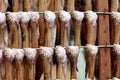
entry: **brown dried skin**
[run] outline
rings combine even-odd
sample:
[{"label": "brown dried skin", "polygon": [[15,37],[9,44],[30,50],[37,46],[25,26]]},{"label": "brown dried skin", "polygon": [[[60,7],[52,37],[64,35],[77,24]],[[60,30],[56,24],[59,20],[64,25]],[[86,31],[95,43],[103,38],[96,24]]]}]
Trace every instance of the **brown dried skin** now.
[{"label": "brown dried skin", "polygon": [[34,70],[35,64],[28,63],[28,71],[29,77],[28,75],[29,78],[27,79],[31,80],[35,80]]},{"label": "brown dried skin", "polygon": [[34,48],[38,48],[38,41],[37,32],[38,22],[35,22],[31,20],[30,23],[32,32],[31,35],[31,43],[32,43],[31,47]]},{"label": "brown dried skin", "polygon": [[[114,69],[113,67],[114,72],[114,74],[113,72],[114,77],[120,78],[120,66],[119,68],[120,64],[119,66],[120,58],[120,56],[116,54],[118,53],[114,52],[112,53],[116,53],[113,55],[115,55],[114,59],[115,57],[114,62]],[[113,38],[114,36],[114,40],[113,44],[119,44],[120,38],[120,24],[116,21],[114,19],[114,28],[115,32]]]},{"label": "brown dried skin", "polygon": [[[90,55],[93,53],[91,53],[86,49],[85,48],[86,52],[86,55],[85,53],[86,57],[86,72],[87,70],[86,74],[86,76],[88,72],[88,77],[93,80],[94,79],[94,75],[95,63],[95,56]],[[97,32],[96,26],[92,26],[92,24],[87,21],[86,23],[87,25],[86,24],[87,30],[87,44],[95,44],[96,40],[96,33],[97,35],[96,30]]]},{"label": "brown dried skin", "polygon": [[23,0],[19,0],[19,11],[23,11]]},{"label": "brown dried skin", "polygon": [[50,47],[54,47],[55,45],[56,33],[56,26],[52,25],[54,26],[50,28],[49,24],[46,22],[46,27],[45,31],[46,29],[45,36],[45,46]]},{"label": "brown dried skin", "polygon": [[66,28],[65,25],[65,23],[61,22],[61,46],[68,46],[69,44],[69,36],[70,34],[69,35],[70,30],[70,26]]},{"label": "brown dried skin", "polygon": [[[54,25],[51,29],[48,23],[47,22],[46,20],[46,24],[45,27],[46,25],[45,31],[46,29],[45,36],[45,46],[50,47],[54,47],[55,45],[55,38],[56,34],[53,32],[56,32],[56,28]],[[52,80],[51,75],[52,77],[51,70],[52,70],[51,65],[53,64],[50,64],[54,62],[51,61],[50,63],[49,60],[47,60],[44,56],[43,60],[44,74],[44,79],[47,80]],[[52,56],[51,57],[52,59]],[[49,71],[49,69],[50,69],[50,70]]]},{"label": "brown dried skin", "polygon": [[18,48],[18,38],[17,25],[16,23],[12,22],[9,20],[8,21],[10,31],[9,34],[9,38],[11,45],[10,43],[9,47],[14,48]]},{"label": "brown dried skin", "polygon": [[22,35],[22,47],[24,48],[28,48],[29,46],[29,42],[28,29],[27,30],[28,26],[28,23],[25,23],[21,21],[20,22]]},{"label": "brown dried skin", "polygon": [[43,59],[43,63],[44,75],[44,80],[52,80],[51,75],[52,75],[51,71],[52,69],[51,64],[48,60],[47,58],[43,57],[42,61]]},{"label": "brown dried skin", "polygon": [[119,0],[111,0],[111,6],[110,11],[118,11],[119,4]]},{"label": "brown dried skin", "polygon": [[12,76],[13,76],[12,71],[12,63],[6,60],[5,63],[5,80],[14,80]]},{"label": "brown dried skin", "polygon": [[86,58],[86,76],[85,74],[86,78],[88,73],[88,78],[92,79],[93,80],[94,79],[94,75],[95,65],[95,56],[91,55],[91,53],[90,52],[86,50],[86,54],[85,52]]},{"label": "brown dried skin", "polygon": [[66,48],[67,57],[71,60],[70,61],[71,65],[70,63],[71,67],[71,79],[77,79],[77,71],[76,73],[77,69],[76,71],[77,65],[77,60],[78,62],[77,58],[78,60],[78,55],[75,56],[72,54],[71,53],[69,50],[69,48]]},{"label": "brown dried skin", "polygon": [[17,73],[16,78],[18,80],[24,80],[24,67],[23,64],[24,66],[23,62],[22,62],[18,60],[16,60],[16,75]]},{"label": "brown dried skin", "polygon": [[[28,48],[29,46],[29,38],[28,27],[28,23],[25,23],[21,21],[20,22],[22,35],[22,48]],[[24,61],[24,74],[28,74],[29,70],[28,67],[29,67],[25,56]],[[23,77],[25,78],[23,79],[28,80],[29,79],[29,75],[27,75]]]},{"label": "brown dried skin", "polygon": [[56,68],[57,66],[56,70],[57,74],[56,72],[56,79],[62,79],[63,71],[62,65],[63,65],[61,61],[61,58],[56,56],[57,61]]},{"label": "brown dried skin", "polygon": [[8,0],[0,0],[0,12],[6,12],[8,7]]},{"label": "brown dried skin", "polygon": [[[40,14],[39,25],[39,30],[40,34],[39,43],[40,46],[44,46],[45,44],[45,24],[44,15],[42,14]],[[38,6],[39,4],[38,11],[41,12],[43,11],[47,9],[45,7],[44,4],[45,4],[44,0],[39,0],[39,3]]]},{"label": "brown dried skin", "polygon": [[[56,39],[56,43],[60,43],[61,30],[60,25],[60,21],[58,17],[58,14],[56,14],[56,21],[55,21],[57,28]],[[59,11],[63,10],[64,6],[64,0],[55,0],[55,11]]]},{"label": "brown dried skin", "polygon": [[32,10],[31,6],[33,6],[31,4],[31,0],[24,0],[24,11],[31,11]]},{"label": "brown dried skin", "polygon": [[75,10],[75,6],[74,3],[75,5],[75,0],[67,0],[67,11],[74,11]]},{"label": "brown dried skin", "polygon": [[90,10],[92,10],[92,0],[84,0],[85,7],[84,8],[85,11]]},{"label": "brown dried skin", "polygon": [[2,49],[6,46],[5,45],[3,34],[3,31],[1,25],[0,26],[0,49]]},{"label": "brown dried skin", "polygon": [[81,34],[81,29],[82,25],[81,27],[81,22],[75,21],[77,20],[71,20],[73,21],[73,25],[74,37],[74,45],[76,46],[80,46],[81,44],[81,36],[80,38]]},{"label": "brown dried skin", "polygon": [[[55,55],[57,64],[56,65],[56,79],[62,80],[66,80],[67,72],[67,56],[65,54],[64,56],[60,55],[62,56],[56,54],[64,54],[64,51],[63,53],[61,52],[58,53],[57,51],[56,53],[57,49],[56,47],[55,51],[56,49],[55,53],[56,52],[55,54],[57,55]],[[59,47],[58,49],[60,49]]]},{"label": "brown dried skin", "polygon": [[13,12],[15,12],[19,11],[19,0],[12,0],[12,8]]}]

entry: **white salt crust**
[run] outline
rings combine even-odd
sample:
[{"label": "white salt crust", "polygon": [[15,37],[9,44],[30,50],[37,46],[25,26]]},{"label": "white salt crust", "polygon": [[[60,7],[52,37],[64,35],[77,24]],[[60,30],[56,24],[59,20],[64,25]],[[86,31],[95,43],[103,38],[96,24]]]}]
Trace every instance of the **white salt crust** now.
[{"label": "white salt crust", "polygon": [[96,13],[90,10],[88,11],[86,11],[86,17],[89,22],[94,26],[96,25],[98,17]]},{"label": "white salt crust", "polygon": [[40,47],[41,51],[42,54],[47,58],[48,58],[52,57],[53,53],[54,52],[52,48],[46,47]]},{"label": "white salt crust", "polygon": [[14,49],[13,47],[12,51],[13,50],[15,54],[15,58],[18,60],[23,60],[24,56],[24,50],[22,49]]},{"label": "white salt crust", "polygon": [[114,76],[112,80],[120,80],[119,78],[115,77]]},{"label": "white salt crust", "polygon": [[30,16],[31,16],[31,20],[34,21],[38,21],[40,17],[39,13],[37,12],[29,12]]},{"label": "white salt crust", "polygon": [[111,14],[113,18],[114,19],[118,22],[120,23],[120,13],[118,12],[112,12],[112,14]]},{"label": "white salt crust", "polygon": [[6,18],[5,13],[1,13],[0,11],[0,24],[4,23],[5,21],[6,23]]},{"label": "white salt crust", "polygon": [[18,12],[7,12],[9,20],[13,22],[15,22],[19,23],[20,17]]},{"label": "white salt crust", "polygon": [[13,50],[9,48],[4,48],[3,50],[5,57],[9,59],[11,61],[13,61],[15,57],[15,54]]},{"label": "white salt crust", "polygon": [[67,48],[69,51],[73,56],[77,56],[79,53],[79,47],[75,46],[68,46]]},{"label": "white salt crust", "polygon": [[44,17],[48,23],[53,22],[54,22],[54,21],[56,17],[55,13],[51,11],[45,11],[44,13]]},{"label": "white salt crust", "polygon": [[70,16],[69,12],[64,11],[60,11],[59,13],[59,17],[62,22],[69,22],[71,18],[71,14]]},{"label": "white salt crust", "polygon": [[59,57],[64,57],[66,55],[66,51],[65,51],[64,47],[60,46],[56,46],[55,49],[55,54]]},{"label": "white salt crust", "polygon": [[82,21],[84,17],[84,13],[79,11],[72,11],[72,13],[71,14],[74,19],[80,22],[82,22]]},{"label": "white salt crust", "polygon": [[30,48],[24,48],[25,56],[29,59],[34,60],[35,58],[37,53],[36,49]]},{"label": "white salt crust", "polygon": [[21,21],[25,23],[29,22],[29,21],[31,17],[30,13],[28,12],[19,12],[19,14]]},{"label": "white salt crust", "polygon": [[96,55],[98,52],[98,47],[94,45],[90,44],[87,44],[86,47],[88,50],[92,55]]},{"label": "white salt crust", "polygon": [[120,45],[119,44],[115,44],[113,45],[114,47],[113,46],[114,51],[118,54],[116,55],[120,55]]}]

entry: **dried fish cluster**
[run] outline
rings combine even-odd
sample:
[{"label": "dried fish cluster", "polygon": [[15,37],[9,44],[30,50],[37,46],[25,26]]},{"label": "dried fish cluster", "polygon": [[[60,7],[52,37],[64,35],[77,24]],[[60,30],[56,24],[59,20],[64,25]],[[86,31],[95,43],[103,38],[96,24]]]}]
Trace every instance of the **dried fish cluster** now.
[{"label": "dried fish cluster", "polygon": [[[68,64],[68,59],[70,62],[70,80],[77,80],[77,67],[79,52],[80,51],[79,46],[81,46],[84,41],[85,45],[85,59],[86,60],[85,75],[86,80],[93,80],[95,76],[95,67],[99,66],[94,64],[98,61],[96,59],[98,58],[97,54],[99,49],[96,45],[98,29],[98,23],[97,25],[98,15],[93,11],[96,11],[96,4],[97,0],[12,0],[12,5],[8,5],[8,0],[0,0],[0,55],[0,80],[40,80],[41,76],[45,76],[43,80],[54,80],[52,76],[52,70],[54,65],[53,63],[55,59],[56,62],[56,76],[56,80],[69,80],[67,76]],[[120,13],[118,12],[117,12],[119,8],[119,0],[111,0],[111,18],[113,21],[111,32],[112,30],[112,36],[113,52],[115,53],[114,55],[116,56],[113,65],[113,75],[112,73],[113,80],[119,80],[120,76],[119,70],[120,66],[119,64],[120,60],[119,56],[120,54],[120,47],[119,43],[120,31]],[[74,41],[74,45],[73,46],[69,46],[71,37],[73,37]],[[11,7],[13,12],[7,12],[7,6]],[[40,15],[39,12],[44,12]],[[85,13],[84,13],[80,11],[84,11],[85,9]],[[53,13],[55,12],[59,12],[57,14]],[[72,32],[73,35],[71,35],[71,30]],[[54,59],[53,58],[54,56],[56,58]]]}]

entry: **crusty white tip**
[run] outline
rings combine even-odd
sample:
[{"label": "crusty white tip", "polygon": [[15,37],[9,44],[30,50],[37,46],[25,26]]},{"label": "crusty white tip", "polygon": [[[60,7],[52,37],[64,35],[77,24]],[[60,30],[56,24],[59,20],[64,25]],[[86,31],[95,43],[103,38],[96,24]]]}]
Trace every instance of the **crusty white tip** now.
[{"label": "crusty white tip", "polygon": [[114,76],[112,80],[120,80],[119,78],[115,77]]},{"label": "crusty white tip", "polygon": [[31,17],[30,13],[28,12],[19,12],[19,16],[20,16],[22,22],[25,23],[29,22],[29,21]]},{"label": "crusty white tip", "polygon": [[115,44],[113,45],[114,47],[113,46],[114,51],[118,54],[116,55],[120,55],[120,45],[119,44]]},{"label": "crusty white tip", "polygon": [[15,57],[15,54],[13,50],[9,48],[4,48],[3,50],[5,57],[11,61],[13,61]]},{"label": "crusty white tip", "polygon": [[9,20],[13,22],[15,22],[19,23],[20,17],[19,18],[19,13],[15,12],[7,12]]},{"label": "crusty white tip", "polygon": [[24,50],[22,49],[13,49],[15,48],[11,49],[15,52],[15,57],[17,60],[21,60],[22,61],[24,57]]},{"label": "crusty white tip", "polygon": [[54,52],[52,48],[48,47],[40,47],[41,51],[40,49],[41,53],[42,54],[47,58],[49,58],[53,56],[53,52]]},{"label": "crusty white tip", "polygon": [[90,44],[87,44],[86,46],[87,50],[91,53],[89,54],[96,55],[98,52],[98,47],[94,45]]},{"label": "crusty white tip", "polygon": [[0,11],[0,24],[4,23],[5,21],[6,23],[6,18],[5,13],[1,13]]},{"label": "crusty white tip", "polygon": [[120,23],[120,13],[118,12],[112,12],[112,14],[111,14],[113,19],[114,19],[118,22]]},{"label": "crusty white tip", "polygon": [[71,18],[71,14],[70,16],[69,12],[64,11],[60,11],[59,13],[59,17],[62,22],[69,22]]},{"label": "crusty white tip", "polygon": [[73,56],[77,56],[79,53],[79,47],[75,46],[68,46],[67,49]]},{"label": "crusty white tip", "polygon": [[59,57],[64,57],[66,55],[66,51],[65,51],[64,47],[60,46],[56,46],[55,49],[55,55]]},{"label": "crusty white tip", "polygon": [[72,11],[72,13],[71,14],[74,19],[80,22],[82,22],[82,21],[84,17],[84,13],[82,12],[76,11]]},{"label": "crusty white tip", "polygon": [[2,50],[0,50],[0,59],[3,57]]},{"label": "crusty white tip", "polygon": [[29,12],[29,13],[31,16],[31,20],[34,21],[38,21],[40,16],[38,12]]},{"label": "crusty white tip", "polygon": [[49,23],[54,22],[54,21],[56,17],[55,13],[51,11],[45,11],[44,13],[44,17],[47,22]]},{"label": "crusty white tip", "polygon": [[36,49],[28,48],[24,48],[25,56],[29,59],[34,60],[36,56],[37,52]]},{"label": "crusty white tip", "polygon": [[86,11],[86,17],[89,22],[94,26],[96,25],[96,20],[97,22],[98,17],[96,13],[90,10],[88,11]]},{"label": "crusty white tip", "polygon": [[93,80],[89,78],[88,78],[85,80]]}]

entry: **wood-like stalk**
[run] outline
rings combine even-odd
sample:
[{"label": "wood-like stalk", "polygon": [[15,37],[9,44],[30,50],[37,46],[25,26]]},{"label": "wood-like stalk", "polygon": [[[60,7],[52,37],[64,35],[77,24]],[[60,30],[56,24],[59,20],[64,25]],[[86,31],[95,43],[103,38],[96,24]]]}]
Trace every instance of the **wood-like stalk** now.
[{"label": "wood-like stalk", "polygon": [[67,11],[74,11],[75,9],[75,0],[67,0]]},{"label": "wood-like stalk", "polygon": [[[77,71],[76,73],[77,69],[76,71],[77,67],[78,55],[78,53],[74,52],[76,49],[74,51],[70,48],[66,48],[67,57],[69,58],[71,65],[70,63],[71,67],[71,72],[70,79],[76,79],[77,80]],[[74,55],[72,54],[75,53]],[[75,56],[75,54],[76,54],[76,55]]]},{"label": "wood-like stalk", "polygon": [[13,12],[15,12],[19,11],[19,0],[12,0],[12,8]]},{"label": "wood-like stalk", "polygon": [[32,10],[31,5],[31,0],[24,0],[24,11],[31,11]]},{"label": "wood-like stalk", "polygon": [[38,23],[31,20],[30,23],[32,31],[31,36],[31,43],[32,43],[31,47],[34,48],[38,48],[38,40],[37,31]]},{"label": "wood-like stalk", "polygon": [[74,37],[74,45],[76,46],[80,46],[81,44],[81,36],[80,38],[81,34],[81,26],[82,28],[81,22],[75,21],[73,21],[73,25]]},{"label": "wood-like stalk", "polygon": [[11,43],[9,46],[9,47],[14,48],[18,48],[18,35],[17,28],[17,24],[12,22],[9,22],[9,26],[10,30],[9,35],[9,39]]},{"label": "wood-like stalk", "polygon": [[65,26],[65,23],[61,22],[61,46],[68,46],[69,44],[69,36],[70,34],[69,33],[70,29],[70,25],[67,29]]},{"label": "wood-like stalk", "polygon": [[[87,58],[86,63],[87,61],[86,66],[87,64],[86,68],[88,68],[88,72],[85,73],[88,73],[88,77],[93,80],[94,78],[94,72],[95,66],[94,68],[95,64],[95,56],[90,55],[93,54],[89,52],[89,51],[87,52],[86,53],[86,57],[87,55],[86,60]],[[87,44],[95,44],[96,40],[96,36],[97,32],[96,34],[97,30],[96,26],[94,26],[90,23],[88,21],[86,22],[87,32]]]},{"label": "wood-like stalk", "polygon": [[[39,27],[39,35],[40,33],[38,44],[39,42],[39,46],[45,46],[45,24],[44,15],[42,14],[40,14],[39,23],[38,21]],[[42,60],[40,56],[38,56],[38,58],[36,60],[36,80],[39,80],[40,79],[42,75],[44,70],[43,69],[43,64]],[[45,0],[39,0],[38,3],[38,11],[41,12],[45,11],[46,9],[45,4]],[[41,63],[42,61],[42,65]]]},{"label": "wood-like stalk", "polygon": [[43,64],[44,76],[44,80],[52,80],[51,75],[52,75],[51,72],[51,68],[52,70],[50,63],[47,58],[43,58]]},{"label": "wood-like stalk", "polygon": [[[45,24],[44,15],[42,14],[40,14],[39,25],[39,30],[40,34],[39,43],[40,46],[44,46],[45,44]],[[38,6],[38,11],[41,12],[47,9],[45,7],[44,4],[45,6],[45,1],[43,0],[39,0],[39,5],[38,3],[39,8]]]},{"label": "wood-like stalk", "polygon": [[[50,47],[54,47],[55,46],[56,32],[56,26],[54,25],[52,25],[51,29],[50,26],[48,22],[46,21],[45,20],[46,25],[44,26],[46,26],[45,31],[46,29],[45,38],[45,46]],[[44,73],[44,79],[47,80],[52,80],[52,76],[51,72],[52,66],[51,67],[52,64],[50,63],[53,63],[48,61],[50,60],[44,59],[46,61],[43,61]],[[46,67],[45,68],[45,66],[46,66]],[[49,69],[50,69],[50,70],[49,71]]]},{"label": "wood-like stalk", "polygon": [[23,11],[23,0],[19,0],[19,10],[22,11]]},{"label": "wood-like stalk", "polygon": [[[56,39],[56,43],[60,43],[60,39],[61,31],[60,25],[60,21],[58,17],[58,14],[56,14],[56,19],[55,23],[56,21],[57,30]],[[64,0],[55,0],[55,11],[62,11],[64,7]]]},{"label": "wood-like stalk", "polygon": [[60,61],[60,58],[58,57],[56,57],[57,61],[56,68],[57,66],[56,71],[56,79],[62,79],[63,73],[62,63],[58,61]]},{"label": "wood-like stalk", "polygon": [[[93,80],[94,78],[94,73],[95,67],[94,69],[95,63],[95,56],[90,55],[93,54],[88,51],[87,50],[85,56],[86,54],[86,72],[87,70],[86,74],[88,74],[88,78],[89,78]],[[86,18],[87,35],[86,38],[87,36],[87,44],[93,44],[94,45],[96,41],[97,29],[97,22],[95,26],[92,25],[94,24],[91,24]],[[85,11],[90,10],[92,10],[92,0],[84,0],[85,7]]]},{"label": "wood-like stalk", "polygon": [[28,28],[28,23],[25,23],[21,21],[20,23],[21,25],[22,38],[22,47],[24,48],[28,48],[29,46],[29,40],[28,31],[27,26]]},{"label": "wood-like stalk", "polygon": [[48,23],[46,21],[46,27],[45,31],[46,29],[45,38],[45,46],[50,47],[54,47],[55,45],[56,33],[56,26],[53,25],[53,27],[51,29]]},{"label": "wood-like stalk", "polygon": [[4,40],[2,27],[0,25],[0,49],[3,49],[5,45]]},{"label": "wood-like stalk", "polygon": [[12,71],[12,63],[8,61],[5,61],[5,76],[6,80],[14,80],[12,76],[13,76]]},{"label": "wood-like stalk", "polygon": [[18,80],[24,80],[24,70],[23,72],[24,68],[23,70],[24,65],[23,67],[23,62],[18,60],[16,60],[16,75],[17,73],[16,78]]},{"label": "wood-like stalk", "polygon": [[28,74],[29,80],[35,80],[35,76],[34,71],[35,64],[33,63],[28,63]]},{"label": "wood-like stalk", "polygon": [[92,0],[84,0],[85,8],[84,7],[85,12],[87,10],[92,10]]}]

